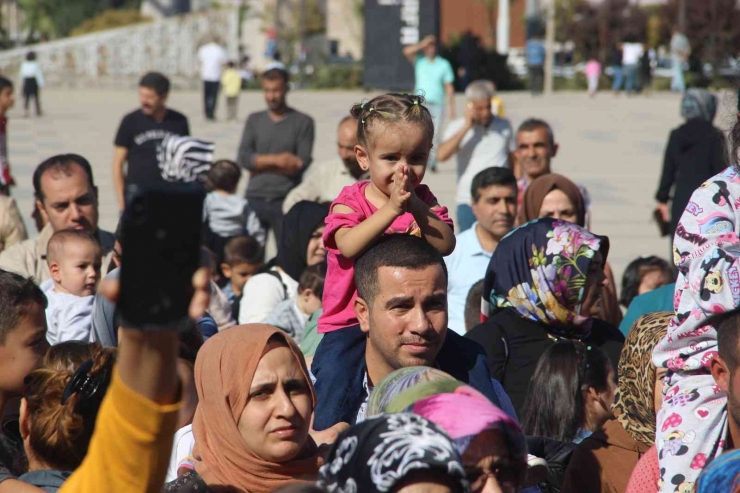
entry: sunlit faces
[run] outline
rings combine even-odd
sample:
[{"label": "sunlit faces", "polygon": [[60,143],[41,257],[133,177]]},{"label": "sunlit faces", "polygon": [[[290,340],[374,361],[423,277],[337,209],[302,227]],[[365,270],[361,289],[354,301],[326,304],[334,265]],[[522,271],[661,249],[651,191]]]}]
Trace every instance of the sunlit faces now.
[{"label": "sunlit faces", "polygon": [[14,95],[14,91],[13,87],[4,87],[0,93],[0,111],[4,113],[14,106],[15,100]]},{"label": "sunlit faces", "polygon": [[522,131],[517,133],[516,138],[516,146],[515,157],[519,166],[521,171],[531,180],[547,173],[551,172],[550,161],[557,153],[557,145],[551,146],[548,133],[545,128],[537,128],[531,131]]},{"label": "sunlit faces", "polygon": [[82,297],[94,295],[101,275],[102,254],[100,246],[89,241],[79,240],[68,240],[63,247],[63,255],[53,261],[50,265],[50,272],[55,284],[55,291],[62,292]]},{"label": "sunlit faces", "polygon": [[285,106],[285,100],[288,89],[286,82],[282,78],[268,79],[262,78],[261,84],[266,104],[271,111],[277,111],[281,109]]},{"label": "sunlit faces", "polygon": [[279,463],[290,461],[296,457],[305,445],[308,435],[313,406],[310,388],[301,369],[299,362],[284,342],[270,342],[257,367],[250,387],[247,403],[238,421],[238,429],[248,449],[263,460]]},{"label": "sunlit faces", "polygon": [[558,220],[562,220],[577,224],[578,220],[577,212],[574,205],[568,196],[562,191],[558,189],[554,189],[547,194],[544,198],[540,210],[539,217],[548,217]]},{"label": "sunlit faces", "polygon": [[504,436],[501,431],[494,429],[488,429],[476,436],[464,452],[462,458],[467,477],[470,483],[471,491],[475,493],[513,493],[518,491],[526,473],[526,456],[512,456],[508,449]]},{"label": "sunlit faces", "polygon": [[513,229],[516,212],[517,202],[517,192],[516,187],[512,186],[493,185],[486,188],[478,190],[478,200],[473,200],[471,204],[474,215],[480,227],[497,239],[501,239]]},{"label": "sunlit faces", "polygon": [[665,285],[671,282],[666,272],[661,269],[654,269],[647,272],[642,276],[640,284],[638,288],[638,295],[646,293]]},{"label": "sunlit faces", "polygon": [[447,330],[447,280],[441,265],[433,265],[418,269],[411,269],[399,267],[382,267],[378,269],[378,282],[377,293],[369,306],[364,300],[359,300],[354,307],[363,332],[369,333],[367,357],[379,371],[375,372],[375,378],[379,377],[383,378],[389,373],[400,368],[412,366],[427,366],[433,364],[444,342]]},{"label": "sunlit faces", "polygon": [[36,201],[37,206],[44,220],[50,223],[54,231],[59,231],[65,229],[82,229],[93,233],[97,230],[98,217],[96,189],[90,184],[90,180],[85,171],[79,164],[74,163],[65,169],[52,168],[41,175],[40,186],[44,201]]},{"label": "sunlit faces", "polygon": [[324,245],[322,236],[325,228],[325,224],[322,224],[315,229],[310,238],[307,245],[306,260],[308,266],[317,265],[324,261],[326,257],[326,250]]},{"label": "sunlit faces", "polygon": [[466,104],[472,109],[473,117],[473,123],[486,127],[489,125],[493,117],[491,101],[490,99],[483,99],[485,100],[470,101]]},{"label": "sunlit faces", "polygon": [[405,165],[408,169],[408,189],[414,189],[420,184],[424,176],[432,145],[431,136],[426,135],[422,126],[409,123],[400,123],[389,125],[372,127],[371,141],[367,149],[359,145],[355,148],[358,161],[362,170],[369,171],[371,184],[374,190],[387,198],[390,194],[391,186],[399,166]]},{"label": "sunlit faces", "polygon": [[24,378],[32,371],[40,366],[42,359],[49,347],[46,337],[47,325],[44,307],[30,301],[25,311],[26,315],[21,317],[18,325],[6,335],[4,343],[0,344],[0,391],[6,397],[18,396],[22,395]]},{"label": "sunlit faces", "polygon": [[167,98],[167,94],[160,95],[152,88],[140,86],[139,89],[139,101],[142,112],[146,115],[151,116],[161,110],[165,106]]}]

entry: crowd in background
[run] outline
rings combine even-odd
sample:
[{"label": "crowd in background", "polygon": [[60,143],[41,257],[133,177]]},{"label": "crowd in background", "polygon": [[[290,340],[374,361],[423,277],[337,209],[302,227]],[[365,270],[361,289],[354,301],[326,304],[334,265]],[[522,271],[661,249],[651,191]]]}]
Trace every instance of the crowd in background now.
[{"label": "crowd in background", "polygon": [[[337,159],[313,164],[314,119],[287,104],[289,74],[278,65],[260,75],[267,109],[248,115],[237,157],[215,159],[213,143],[191,136],[187,117],[168,106],[169,80],[155,71],[142,76],[139,86],[140,107],[123,117],[114,139],[113,184],[96,184],[90,162],[76,153],[48,157],[33,173],[38,235],[29,240],[11,193],[13,181],[4,145],[0,149],[0,243],[0,405],[5,411],[0,447],[0,492],[194,492],[245,491],[360,492],[651,492],[728,491],[740,467],[734,445],[740,442],[740,411],[736,380],[740,327],[737,213],[740,173],[734,162],[740,140],[735,130],[730,153],[723,134],[713,126],[717,98],[705,90],[686,90],[679,110],[687,122],[670,132],[654,213],[664,235],[674,236],[672,261],[648,255],[632,261],[619,281],[609,265],[610,242],[591,221],[592,194],[556,170],[559,142],[550,124],[534,115],[515,127],[504,117],[503,102],[490,81],[469,81],[463,115],[455,119],[450,63],[438,56],[432,36],[403,50],[417,74],[414,94],[383,94],[355,104],[337,124]],[[98,196],[113,192],[123,213],[139,188],[196,181],[204,192],[200,265],[193,279],[190,324],[180,331],[118,326],[117,305],[130,237],[98,228]],[[225,92],[229,118],[235,118],[236,79],[221,47],[211,42],[200,49],[206,118],[213,120],[219,91]],[[441,203],[424,181],[425,173],[454,159],[457,186],[454,205]],[[4,113],[13,105],[13,83],[0,77],[1,143],[7,138]],[[634,83],[637,47],[622,45],[627,89]],[[274,235],[277,255],[266,259],[265,244]],[[244,172],[250,175],[245,197],[236,190]],[[38,103],[38,86],[23,87]]]}]

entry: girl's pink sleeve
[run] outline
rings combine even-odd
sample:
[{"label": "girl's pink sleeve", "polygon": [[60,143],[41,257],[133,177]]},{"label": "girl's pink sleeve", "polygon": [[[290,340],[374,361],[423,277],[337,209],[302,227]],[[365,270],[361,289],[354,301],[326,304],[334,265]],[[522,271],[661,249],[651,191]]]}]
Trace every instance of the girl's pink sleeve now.
[{"label": "girl's pink sleeve", "polygon": [[430,206],[431,210],[446,224],[450,227],[454,229],[454,225],[452,220],[449,216],[448,208],[439,204],[437,199],[427,185],[419,185],[415,191],[417,195],[426,205]]},{"label": "girl's pink sleeve", "polygon": [[[348,187],[347,186],[331,205],[330,212],[325,221],[326,225],[322,236],[325,248],[338,252],[338,248],[336,244],[335,237],[336,232],[343,228],[351,228],[357,225],[366,219],[359,206],[349,193]],[[343,205],[353,210],[351,213],[337,213],[331,212],[335,205]]]}]

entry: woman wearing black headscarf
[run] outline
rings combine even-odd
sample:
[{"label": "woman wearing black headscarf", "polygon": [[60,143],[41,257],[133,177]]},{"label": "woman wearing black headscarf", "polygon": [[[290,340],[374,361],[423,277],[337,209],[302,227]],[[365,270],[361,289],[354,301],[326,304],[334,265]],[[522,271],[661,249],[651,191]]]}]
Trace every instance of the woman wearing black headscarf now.
[{"label": "woman wearing black headscarf", "polygon": [[[717,98],[705,89],[690,89],[684,94],[681,105],[681,116],[687,121],[671,132],[665,154],[663,169],[656,197],[658,202],[656,209],[661,215],[664,222],[670,224],[669,238],[673,239],[680,218],[687,206],[694,191],[706,181],[723,170],[729,165],[725,138],[722,132],[712,124],[717,110]],[[668,200],[672,201],[669,218]]]},{"label": "woman wearing black headscarf", "polygon": [[296,296],[299,278],[305,268],[323,262],[326,255],[322,239],[325,219],[328,213],[328,206],[308,201],[302,201],[295,204],[285,216],[283,222],[283,232],[276,257],[269,264],[269,270],[250,278],[245,285],[239,308],[239,324],[254,323],[264,323],[275,306],[283,300]]}]

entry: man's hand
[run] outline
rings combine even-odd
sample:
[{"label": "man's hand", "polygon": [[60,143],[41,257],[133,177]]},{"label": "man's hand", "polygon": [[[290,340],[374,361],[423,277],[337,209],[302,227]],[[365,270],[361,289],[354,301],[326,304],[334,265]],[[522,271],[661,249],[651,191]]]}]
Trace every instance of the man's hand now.
[{"label": "man's hand", "polygon": [[408,189],[408,168],[404,165],[400,165],[394,177],[391,189],[390,199],[389,203],[398,216],[406,212],[408,204],[413,194]]},{"label": "man's hand", "polygon": [[292,174],[298,171],[302,166],[302,160],[297,156],[289,152],[284,152],[277,155],[276,163],[283,171],[289,174]]},{"label": "man's hand", "polygon": [[666,223],[670,222],[669,218],[669,214],[668,205],[665,203],[658,203],[655,208],[655,210],[659,211],[663,220],[663,222],[667,222]]}]

